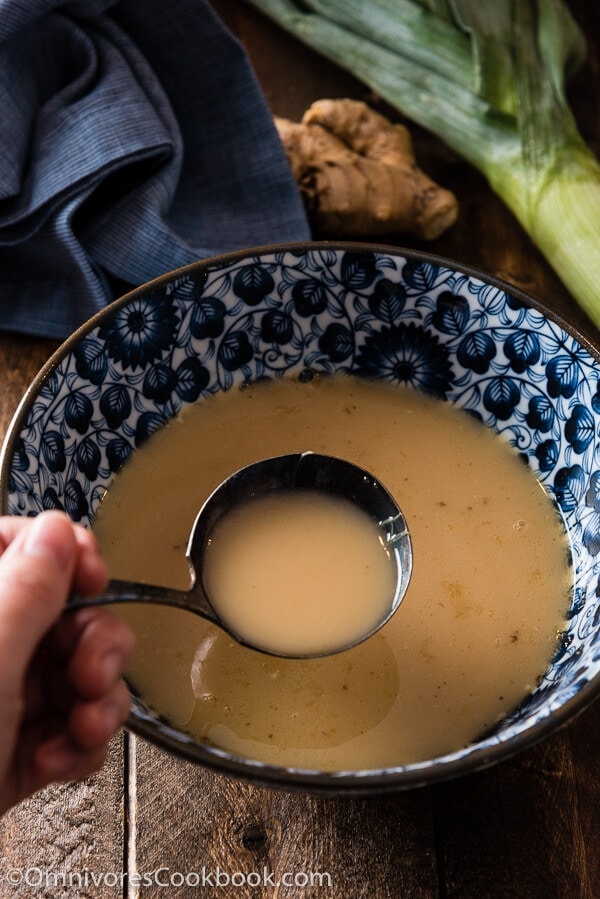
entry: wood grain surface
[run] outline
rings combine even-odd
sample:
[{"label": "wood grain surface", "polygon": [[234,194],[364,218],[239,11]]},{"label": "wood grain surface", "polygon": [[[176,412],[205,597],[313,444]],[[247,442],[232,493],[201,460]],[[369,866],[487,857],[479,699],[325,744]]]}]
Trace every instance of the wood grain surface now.
[{"label": "wood grain surface", "polygon": [[[292,793],[244,783],[194,766],[126,733],[113,742],[108,764],[101,773],[81,784],[51,787],[15,809],[0,822],[0,897],[190,897],[317,897],[321,899],[387,899],[433,897],[520,899],[598,899],[600,895],[600,703],[595,704],[553,737],[494,768],[448,783],[404,793],[347,797]],[[600,337],[515,220],[479,174],[431,134],[411,124],[417,156],[426,173],[458,195],[462,214],[453,229],[431,244],[397,238],[387,242],[429,251],[477,266],[535,294],[595,340]],[[296,119],[315,98],[346,96],[367,99],[389,114],[390,110],[350,75],[327,63],[240,0],[215,0],[214,6],[246,47],[273,112]],[[574,0],[569,4],[587,34],[591,55],[571,86],[571,102],[584,137],[600,156],[600,19],[596,3]],[[1,378],[0,436],[4,435],[24,390],[55,347],[53,342],[0,333]],[[9,885],[14,869],[23,873],[22,883]]]}]

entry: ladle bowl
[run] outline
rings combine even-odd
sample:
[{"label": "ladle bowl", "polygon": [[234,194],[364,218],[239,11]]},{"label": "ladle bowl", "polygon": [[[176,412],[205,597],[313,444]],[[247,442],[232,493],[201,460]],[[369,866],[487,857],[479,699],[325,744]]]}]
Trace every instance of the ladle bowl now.
[{"label": "ladle bowl", "polygon": [[[161,586],[113,579],[103,592],[92,597],[73,594],[69,600],[69,608],[74,608],[124,602],[146,603],[171,606],[196,614],[225,630],[242,645],[274,655],[296,658],[324,656],[343,651],[368,638],[385,624],[397,609],[407,590],[412,570],[412,546],[406,522],[400,509],[391,495],[378,479],[358,466],[345,460],[308,451],[260,460],[235,472],[217,487],[202,506],[194,522],[186,552],[191,574],[190,590],[176,590]],[[351,643],[329,642],[326,649],[298,652],[282,651],[249,642],[232,628],[219,614],[206,591],[203,580],[204,558],[209,539],[218,521],[232,509],[255,497],[274,491],[304,490],[313,489],[348,500],[367,514],[376,526],[382,546],[388,554],[395,567],[395,588],[389,597],[383,617]]]}]

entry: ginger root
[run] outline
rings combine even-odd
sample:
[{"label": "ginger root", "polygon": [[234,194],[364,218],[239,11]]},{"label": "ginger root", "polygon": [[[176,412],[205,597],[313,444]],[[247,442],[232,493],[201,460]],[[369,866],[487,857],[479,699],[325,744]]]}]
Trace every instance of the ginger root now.
[{"label": "ginger root", "polygon": [[300,124],[275,116],[275,123],[312,225],[321,235],[335,237],[365,237],[399,233],[427,240],[435,239],[456,221],[459,205],[454,194],[432,181],[417,165],[409,132],[402,124],[394,124],[362,102],[349,99],[324,99],[315,102],[304,114]]}]

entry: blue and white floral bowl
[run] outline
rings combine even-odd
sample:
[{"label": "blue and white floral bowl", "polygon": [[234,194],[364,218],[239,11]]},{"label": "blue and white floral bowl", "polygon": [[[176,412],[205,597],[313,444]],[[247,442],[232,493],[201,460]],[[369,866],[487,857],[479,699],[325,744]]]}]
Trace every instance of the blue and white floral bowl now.
[{"label": "blue and white floral bowl", "polygon": [[0,471],[3,512],[32,516],[47,508],[63,508],[74,520],[89,526],[110,479],[137,447],[188,403],[241,382],[309,370],[363,373],[427,392],[469,410],[516,447],[561,509],[572,542],[575,588],[568,629],[553,663],[533,695],[489,737],[460,751],[421,763],[379,771],[331,774],[281,769],[242,759],[194,742],[151,714],[135,699],[130,724],[133,730],[175,752],[222,771],[268,783],[335,790],[411,787],[471,771],[508,757],[554,731],[592,701],[600,691],[600,358],[597,350],[535,302],[507,285],[443,259],[390,248],[353,244],[314,243],[244,251],[198,263],[165,276],[115,302],[73,335],[40,372],[15,416],[3,449]]}]

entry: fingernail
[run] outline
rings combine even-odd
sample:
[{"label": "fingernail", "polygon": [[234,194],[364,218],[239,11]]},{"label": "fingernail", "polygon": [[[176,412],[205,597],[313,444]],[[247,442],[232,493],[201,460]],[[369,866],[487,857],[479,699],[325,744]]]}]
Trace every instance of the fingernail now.
[{"label": "fingernail", "polygon": [[25,538],[23,549],[24,553],[31,557],[45,560],[58,567],[65,568],[70,564],[73,548],[73,539],[68,539],[69,527],[67,520],[61,515],[54,513],[40,513],[34,520]]},{"label": "fingernail", "polygon": [[103,742],[110,740],[120,729],[126,720],[127,715],[119,702],[113,698],[109,697],[100,702],[97,707],[97,737]]},{"label": "fingernail", "polygon": [[107,681],[112,682],[118,680],[121,676],[123,672],[123,659],[120,653],[116,650],[109,650],[104,655],[101,662],[104,674]]}]

